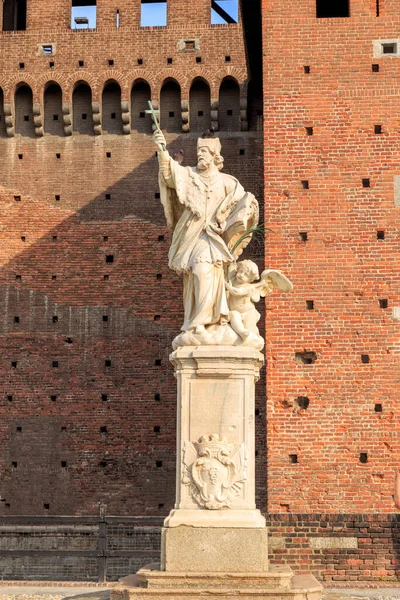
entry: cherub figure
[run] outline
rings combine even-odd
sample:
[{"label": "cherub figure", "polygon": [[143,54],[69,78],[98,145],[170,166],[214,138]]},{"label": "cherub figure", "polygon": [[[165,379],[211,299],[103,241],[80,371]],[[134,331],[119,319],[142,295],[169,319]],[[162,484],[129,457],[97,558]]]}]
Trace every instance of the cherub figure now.
[{"label": "cherub figure", "polygon": [[[237,268],[229,280],[225,284],[228,295],[229,319],[232,328],[245,342],[252,332],[259,337],[259,332],[257,324],[261,316],[255,307],[255,303],[259,302],[261,297],[267,296],[276,288],[286,292],[291,291],[294,287],[289,280],[281,271],[275,270],[264,270],[260,278],[258,268],[256,264],[249,260],[244,260],[237,263]],[[258,283],[253,283],[259,279]]]}]

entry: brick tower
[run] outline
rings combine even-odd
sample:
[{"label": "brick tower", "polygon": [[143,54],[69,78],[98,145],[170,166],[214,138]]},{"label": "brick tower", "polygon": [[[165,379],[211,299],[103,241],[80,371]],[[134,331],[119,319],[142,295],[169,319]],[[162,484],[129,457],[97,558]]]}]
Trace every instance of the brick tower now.
[{"label": "brick tower", "polygon": [[315,573],[326,580],[399,578],[397,521],[393,501],[394,473],[399,464],[399,377],[400,235],[398,84],[400,80],[398,3],[393,0],[306,0],[302,2],[263,3],[266,223],[271,228],[266,245],[266,263],[272,268],[283,264],[296,289],[291,298],[283,296],[267,305],[268,479],[268,505],[273,524],[286,538],[286,560],[311,566]]}]

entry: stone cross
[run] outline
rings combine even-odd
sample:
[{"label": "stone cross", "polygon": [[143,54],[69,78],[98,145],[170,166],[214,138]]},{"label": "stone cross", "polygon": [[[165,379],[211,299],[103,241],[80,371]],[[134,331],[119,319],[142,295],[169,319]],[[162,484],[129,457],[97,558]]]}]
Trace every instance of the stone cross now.
[{"label": "stone cross", "polygon": [[[157,116],[160,116],[160,111],[154,109],[151,101],[149,100],[148,102],[149,110],[145,110],[146,114],[150,114],[152,117],[153,122],[157,131],[161,131],[157,118]],[[165,152],[166,148],[165,144],[162,144],[162,148]]]}]

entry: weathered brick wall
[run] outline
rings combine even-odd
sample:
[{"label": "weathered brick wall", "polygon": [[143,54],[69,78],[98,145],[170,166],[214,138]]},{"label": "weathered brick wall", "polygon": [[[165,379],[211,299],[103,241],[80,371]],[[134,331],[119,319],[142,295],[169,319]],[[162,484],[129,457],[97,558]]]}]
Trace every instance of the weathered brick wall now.
[{"label": "weathered brick wall", "polygon": [[[268,501],[269,512],[308,513],[392,513],[394,474],[399,462],[399,321],[394,318],[394,308],[400,305],[399,254],[400,211],[394,200],[394,175],[399,174],[398,118],[400,63],[396,57],[373,58],[373,41],[398,36],[399,18],[392,14],[395,2],[381,2],[381,17],[375,14],[376,3],[350,1],[350,18],[316,20],[314,2],[264,3],[264,72],[266,223],[272,230],[266,238],[266,265],[281,268],[295,283],[293,295],[275,297],[267,304],[268,414]],[[376,132],[375,124],[382,126],[382,133]],[[373,71],[372,64],[379,64],[379,71]]]},{"label": "weathered brick wall", "polygon": [[[157,163],[148,117],[140,117],[149,98],[159,102],[163,82],[173,79],[181,89],[181,96],[174,99],[174,133],[167,134],[170,151],[185,150],[185,164],[196,164],[196,138],[203,130],[182,133],[182,114],[190,112],[189,89],[198,76],[209,84],[211,101],[218,101],[220,85],[227,75],[236,79],[243,102],[247,95],[247,71],[242,24],[211,27],[200,10],[182,24],[183,0],[168,2],[176,23],[153,31],[124,23],[121,10],[121,28],[99,26],[115,11],[113,3],[98,3],[98,31],[69,32],[64,21],[53,20],[53,28],[39,31],[34,27],[47,27],[55,10],[66,13],[67,2],[51,6],[42,2],[28,5],[28,31],[0,35],[0,84],[6,108],[30,135],[0,136],[0,250],[1,269],[0,278],[0,397],[2,416],[0,423],[0,515],[97,515],[100,503],[107,506],[108,515],[166,515],[175,500],[175,425],[176,385],[168,359],[172,341],[182,322],[181,280],[166,268],[170,237],[158,198]],[[226,172],[239,176],[244,186],[262,200],[262,133],[242,131],[238,120],[234,131],[221,133]],[[109,121],[105,128],[118,123],[122,111],[118,94],[103,96],[104,85],[111,80],[121,85],[121,101],[136,107],[130,135],[119,133],[95,135],[93,116],[104,113]],[[22,81],[29,85],[41,112],[34,122],[23,118],[32,105],[16,110],[13,93]],[[263,426],[259,427],[257,467],[259,498],[265,504],[265,443]],[[176,50],[180,39],[200,39],[200,52]],[[265,421],[264,385],[259,383],[257,404],[260,424]],[[56,44],[55,56],[38,56],[38,44]],[[72,120],[73,135],[64,136],[65,115]],[[253,255],[262,267],[262,246],[255,245]],[[60,89],[44,92],[53,81],[61,88],[63,106],[61,115]],[[36,137],[40,123],[44,122],[44,137]],[[141,92],[135,96],[136,82],[141,82]],[[151,86],[151,96],[143,85]]]},{"label": "weathered brick wall", "polygon": [[274,514],[267,517],[270,535],[269,542],[270,559],[272,564],[290,564],[298,573],[312,571],[317,578],[331,586],[337,585],[341,582],[367,582],[400,581],[400,519],[398,515],[390,514],[342,514],[338,515],[326,514]]}]

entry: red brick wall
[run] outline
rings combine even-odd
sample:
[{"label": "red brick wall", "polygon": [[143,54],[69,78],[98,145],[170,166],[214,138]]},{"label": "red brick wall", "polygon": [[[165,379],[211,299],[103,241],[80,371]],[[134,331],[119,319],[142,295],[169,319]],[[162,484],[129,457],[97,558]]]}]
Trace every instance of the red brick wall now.
[{"label": "red brick wall", "polygon": [[[31,127],[31,135],[0,136],[0,210],[1,214],[0,331],[1,358],[0,363],[0,477],[2,482],[0,512],[4,515],[96,515],[102,502],[110,515],[165,515],[173,505],[175,492],[175,429],[176,385],[168,359],[172,341],[182,323],[181,280],[166,268],[170,237],[158,198],[157,163],[149,119],[138,118],[149,98],[159,101],[163,82],[171,77],[180,85],[181,96],[174,99],[176,132],[167,135],[170,151],[185,150],[185,164],[195,164],[197,133],[182,134],[182,102],[188,102],[191,83],[200,76],[210,85],[212,100],[218,100],[220,83],[227,75],[235,78],[245,99],[248,77],[242,26],[211,26],[200,9],[183,24],[183,0],[169,1],[170,10],[175,12],[176,25],[152,31],[124,23],[129,6],[121,10],[121,28],[114,29],[114,4],[97,5],[98,31],[68,32],[65,21],[70,2],[52,6],[44,1],[28,4],[28,32],[0,34],[0,85],[6,106],[12,104],[13,119]],[[221,134],[226,172],[239,176],[245,188],[262,200],[262,135],[256,131],[238,135],[239,122],[234,132]],[[137,80],[149,83],[151,94],[140,92],[135,98],[131,135],[104,132],[95,136],[91,102],[99,103],[100,113],[121,115],[121,101],[130,104],[132,87]],[[32,120],[23,122],[23,111],[14,106],[14,89],[22,81],[33,89],[33,102],[39,104],[46,135],[34,138]],[[264,429],[259,427],[257,468],[259,497],[262,503],[265,494]],[[64,135],[60,95],[44,92],[52,81],[61,87],[64,113],[69,108],[75,131],[70,137]],[[200,39],[200,52],[176,50],[179,39]],[[116,93],[102,98],[104,83],[114,79],[122,87],[121,100]],[[38,44],[56,43],[55,56],[38,56]],[[264,386],[260,383],[257,403],[260,423],[264,421]],[[262,246],[255,245],[253,255],[262,266]],[[131,3],[130,19],[139,4]],[[84,96],[80,83],[88,84]]]},{"label": "red brick wall", "polygon": [[311,572],[321,581],[332,587],[360,584],[365,586],[365,582],[375,582],[378,586],[391,581],[398,582],[400,574],[399,539],[399,516],[392,514],[335,514],[274,514],[267,517],[270,535],[270,544],[269,551],[271,564],[289,564],[297,573]]},{"label": "red brick wall", "polygon": [[[375,2],[350,0],[351,18],[316,19],[312,0],[306,2],[264,3],[263,41],[264,45],[265,173],[265,211],[267,224],[271,229],[266,242],[266,264],[281,269],[293,280],[294,291],[290,296],[276,295],[267,303],[268,417],[268,496],[270,512],[309,513],[390,513],[393,509],[394,473],[399,463],[399,321],[393,318],[393,308],[400,305],[399,254],[400,209],[395,207],[393,176],[399,173],[398,121],[400,62],[394,57],[373,58],[373,40],[397,37],[400,22],[394,11],[397,2],[381,2],[381,17],[375,17]],[[316,354],[315,364],[302,364],[300,354],[306,351]],[[309,398],[309,408],[300,408],[299,397]],[[382,125],[382,134],[374,134],[374,125]],[[384,240],[377,239],[377,230],[385,231]],[[370,188],[363,187],[362,179],[370,178]],[[372,64],[379,64],[380,72],[372,72]],[[367,454],[367,463],[360,462],[360,454]],[[378,300],[387,300],[388,308],[381,307]],[[301,239],[300,232],[307,233],[307,242]],[[302,181],[309,181],[309,189],[304,189]],[[307,135],[306,129],[311,127],[314,135]]]}]

